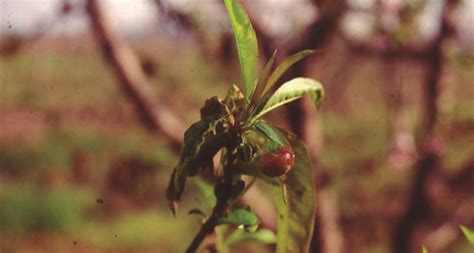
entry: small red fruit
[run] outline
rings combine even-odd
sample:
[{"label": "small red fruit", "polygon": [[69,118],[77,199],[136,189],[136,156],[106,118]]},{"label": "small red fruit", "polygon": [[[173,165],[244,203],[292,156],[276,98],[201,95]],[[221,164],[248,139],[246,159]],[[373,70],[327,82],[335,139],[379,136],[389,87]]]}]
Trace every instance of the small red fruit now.
[{"label": "small red fruit", "polygon": [[291,169],[294,164],[295,155],[291,147],[285,146],[273,152],[267,154],[263,156],[261,162],[262,167],[262,172],[266,175],[270,177],[277,177],[285,174]]}]

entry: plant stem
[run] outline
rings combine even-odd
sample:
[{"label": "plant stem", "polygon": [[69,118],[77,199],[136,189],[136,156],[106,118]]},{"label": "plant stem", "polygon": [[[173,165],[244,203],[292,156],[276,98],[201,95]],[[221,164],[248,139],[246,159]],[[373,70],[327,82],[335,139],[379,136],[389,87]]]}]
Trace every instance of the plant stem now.
[{"label": "plant stem", "polygon": [[227,208],[231,193],[232,185],[233,172],[229,169],[234,162],[236,156],[232,153],[234,148],[229,148],[228,146],[227,151],[228,157],[224,171],[224,179],[222,183],[222,194],[219,198],[218,196],[216,204],[214,207],[211,215],[208,219],[202,226],[200,230],[191,243],[187,249],[185,253],[194,253],[198,249],[200,245],[207,236],[212,233],[217,224],[218,220],[223,217]]}]

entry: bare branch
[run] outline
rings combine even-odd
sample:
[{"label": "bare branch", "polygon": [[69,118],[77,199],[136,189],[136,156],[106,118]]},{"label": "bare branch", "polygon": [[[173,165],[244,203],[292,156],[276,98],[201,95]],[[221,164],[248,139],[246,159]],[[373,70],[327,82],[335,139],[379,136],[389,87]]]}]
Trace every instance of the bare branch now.
[{"label": "bare branch", "polygon": [[105,60],[109,63],[115,73],[124,92],[130,98],[142,121],[149,130],[158,132],[171,147],[175,150],[179,150],[182,134],[184,131],[182,125],[162,106],[160,110],[156,105],[149,89],[145,76],[140,68],[140,64],[130,48],[115,34],[99,5],[99,1],[95,0],[87,0],[87,9],[94,34],[97,41],[101,46]]}]

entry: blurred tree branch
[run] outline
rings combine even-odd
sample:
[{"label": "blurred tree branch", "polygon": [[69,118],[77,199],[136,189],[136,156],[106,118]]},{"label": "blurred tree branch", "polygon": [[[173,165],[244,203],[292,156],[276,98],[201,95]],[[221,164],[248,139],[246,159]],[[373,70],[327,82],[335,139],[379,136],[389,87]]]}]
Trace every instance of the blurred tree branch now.
[{"label": "blurred tree branch", "polygon": [[427,195],[428,180],[436,170],[439,164],[442,146],[436,133],[435,129],[439,112],[438,101],[441,91],[441,83],[443,68],[443,42],[453,34],[453,28],[450,22],[450,15],[457,1],[453,0],[446,0],[444,4],[439,32],[428,49],[423,59],[426,66],[426,77],[424,85],[424,102],[423,111],[424,119],[421,126],[422,140],[422,145],[419,146],[419,151],[420,157],[417,163],[415,174],[412,183],[407,206],[402,216],[395,227],[392,240],[392,253],[404,253],[415,252],[413,241],[415,230],[429,209],[429,201]]},{"label": "blurred tree branch", "polygon": [[224,33],[218,34],[214,40],[209,38],[204,29],[199,26],[198,19],[193,15],[177,8],[171,7],[165,0],[152,0],[154,1],[159,18],[161,24],[173,24],[175,28],[193,35],[193,36],[197,41],[202,50],[208,55],[218,60],[222,63],[226,63],[233,54],[234,40],[231,33]]},{"label": "blurred tree branch", "polygon": [[194,24],[195,22],[192,17],[191,17],[185,13],[182,12],[173,8],[169,8],[166,3],[163,2],[163,0],[154,0],[155,5],[156,5],[160,20],[163,22],[163,21],[170,22],[175,22],[179,27],[179,28],[187,31],[191,31],[194,30]]},{"label": "blurred tree branch", "polygon": [[87,9],[94,34],[99,45],[101,46],[104,58],[111,66],[125,94],[131,100],[143,123],[151,131],[155,131],[164,137],[164,139],[175,151],[179,151],[181,141],[181,137],[184,132],[184,128],[173,115],[173,114],[163,107],[159,108],[156,105],[149,89],[146,78],[141,69],[139,62],[131,50],[114,32],[99,5],[99,1],[95,0],[87,0]]}]

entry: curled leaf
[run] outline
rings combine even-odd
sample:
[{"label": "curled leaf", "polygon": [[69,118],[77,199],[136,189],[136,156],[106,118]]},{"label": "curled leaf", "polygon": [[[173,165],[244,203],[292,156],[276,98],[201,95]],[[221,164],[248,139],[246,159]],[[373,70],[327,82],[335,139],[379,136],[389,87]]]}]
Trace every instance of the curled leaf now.
[{"label": "curled leaf", "polygon": [[[166,195],[169,202],[176,202],[180,200],[184,190],[187,178],[188,177],[196,175],[203,168],[212,163],[212,159],[217,152],[224,147],[228,140],[229,136],[227,132],[215,133],[212,128],[213,123],[221,119],[221,118],[217,116],[205,118],[193,124],[185,133],[183,146],[180,152],[180,159],[171,176]],[[174,213],[177,210],[172,208]]]},{"label": "curled leaf", "polygon": [[224,115],[226,110],[225,105],[219,101],[218,97],[217,96],[213,96],[205,101],[205,105],[202,107],[200,111],[201,119],[214,116],[217,115]]}]

